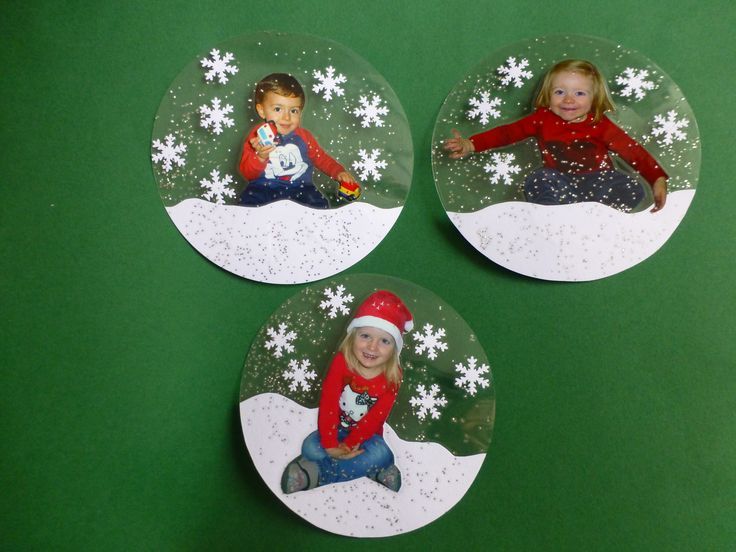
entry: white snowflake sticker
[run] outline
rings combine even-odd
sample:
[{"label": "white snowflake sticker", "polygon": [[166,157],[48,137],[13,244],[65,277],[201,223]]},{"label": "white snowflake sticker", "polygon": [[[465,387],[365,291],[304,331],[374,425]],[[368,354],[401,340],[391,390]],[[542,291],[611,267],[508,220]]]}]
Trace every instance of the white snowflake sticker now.
[{"label": "white snowflake sticker", "polygon": [[684,117],[678,119],[678,115],[675,110],[669,110],[665,116],[659,115],[655,115],[653,121],[653,127],[651,134],[658,138],[658,142],[662,145],[670,146],[676,141],[682,141],[686,139],[686,133],[681,129],[688,128],[689,121]]},{"label": "white snowflake sticker", "polygon": [[269,350],[273,350],[273,356],[277,358],[281,358],[284,351],[289,352],[294,352],[294,346],[290,344],[298,335],[292,331],[288,331],[288,326],[284,323],[280,323],[277,330],[271,327],[267,328],[267,335],[271,338],[265,342],[265,347]]},{"label": "white snowflake sticker", "polygon": [[476,357],[467,357],[467,366],[462,363],[455,363],[456,371],[462,375],[455,379],[455,385],[465,391],[471,396],[475,396],[479,387],[486,388],[490,385],[489,381],[484,375],[489,374],[489,366],[485,364],[478,366]]},{"label": "white snowflake sticker", "polygon": [[340,96],[344,95],[344,89],[338,85],[343,84],[347,81],[345,75],[341,74],[335,75],[335,68],[329,65],[325,70],[325,74],[318,70],[313,70],[313,75],[319,82],[312,87],[313,92],[322,94],[324,99],[328,101],[332,99],[333,95]]},{"label": "white snowflake sticker", "polygon": [[383,117],[387,115],[390,109],[385,105],[381,105],[383,100],[375,93],[369,96],[359,96],[359,103],[361,105],[353,110],[353,114],[357,117],[361,118],[361,126],[365,128],[370,127],[372,123],[376,127],[383,127],[384,123]]},{"label": "white snowflake sticker", "polygon": [[374,181],[381,181],[381,173],[378,169],[385,169],[387,165],[386,161],[379,159],[382,152],[378,149],[372,149],[370,153],[363,149],[359,149],[358,154],[360,160],[353,162],[352,167],[357,171],[359,171],[359,178],[363,180],[367,179],[370,175]]},{"label": "white snowflake sticker", "polygon": [[447,344],[442,341],[445,336],[445,328],[438,328],[435,332],[432,324],[426,323],[422,329],[423,333],[418,332],[414,332],[413,337],[418,342],[415,347],[415,353],[422,354],[426,352],[427,356],[431,361],[437,358],[437,351],[447,351]]},{"label": "white snowflake sticker", "polygon": [[164,143],[158,140],[153,141],[152,146],[159,151],[151,156],[154,163],[161,163],[164,171],[169,172],[172,168],[172,163],[182,167],[185,163],[183,155],[186,151],[186,144],[177,144],[173,135],[170,134],[165,137]]},{"label": "white snowflake sticker", "polygon": [[221,100],[216,97],[211,100],[211,107],[206,104],[200,106],[199,110],[201,115],[200,124],[203,128],[207,129],[217,135],[221,134],[223,130],[223,126],[229,128],[234,126],[234,120],[226,115],[233,113],[233,105],[227,104],[221,107]]},{"label": "white snowflake sticker", "polygon": [[300,388],[306,392],[310,390],[311,386],[310,381],[314,380],[317,376],[316,372],[310,369],[310,361],[306,359],[299,361],[293,359],[289,362],[288,367],[282,374],[284,379],[291,382],[289,386],[290,391],[294,392]]},{"label": "white snowflake sticker", "polygon": [[440,409],[448,404],[445,397],[440,394],[440,389],[438,385],[433,383],[428,390],[422,384],[416,386],[416,395],[410,398],[410,405],[416,409],[416,415],[420,420],[424,420],[428,413],[432,419],[438,419],[440,416]]},{"label": "white snowflake sticker", "polygon": [[647,79],[649,75],[648,70],[627,67],[622,74],[616,76],[615,80],[617,84],[623,87],[619,93],[622,97],[632,97],[638,101],[643,99],[647,91],[650,91],[656,88],[655,83]]},{"label": "white snowflake sticker", "polygon": [[327,315],[331,318],[336,318],[338,311],[345,316],[350,312],[347,304],[353,301],[354,298],[352,294],[344,295],[345,287],[342,285],[338,285],[334,291],[330,288],[325,288],[323,292],[327,299],[320,302],[320,308],[327,311]]},{"label": "white snowflake sticker", "polygon": [[216,76],[219,84],[226,84],[229,79],[228,74],[232,75],[238,72],[238,67],[230,64],[234,59],[234,55],[227,51],[224,56],[220,58],[220,52],[217,48],[210,51],[210,58],[204,58],[200,61],[202,68],[209,69],[205,73],[205,81],[212,82]]},{"label": "white snowflake sticker", "polygon": [[505,86],[512,84],[518,88],[522,87],[526,80],[531,79],[533,75],[532,71],[526,70],[529,64],[528,60],[524,58],[517,62],[516,57],[510,57],[506,60],[506,64],[498,67],[497,71],[501,76],[501,84]]},{"label": "white snowflake sticker", "polygon": [[491,183],[495,184],[500,181],[506,185],[512,185],[512,175],[517,174],[521,171],[520,166],[513,164],[516,156],[512,153],[492,153],[490,162],[485,164],[483,168],[487,173],[491,174]]},{"label": "white snowflake sticker", "polygon": [[201,187],[208,190],[201,195],[209,201],[213,201],[217,204],[221,205],[224,204],[224,198],[229,197],[234,198],[236,195],[234,190],[228,186],[234,182],[230,175],[226,175],[221,180],[219,172],[217,169],[211,171],[210,176],[210,180],[202,179],[200,182]]},{"label": "white snowflake sticker", "polygon": [[479,122],[484,125],[488,123],[491,117],[496,118],[500,117],[501,113],[497,108],[502,102],[501,98],[495,97],[491,99],[490,97],[490,93],[486,91],[480,91],[479,97],[474,97],[469,100],[469,103],[473,108],[467,111],[467,118],[472,119],[479,118]]}]

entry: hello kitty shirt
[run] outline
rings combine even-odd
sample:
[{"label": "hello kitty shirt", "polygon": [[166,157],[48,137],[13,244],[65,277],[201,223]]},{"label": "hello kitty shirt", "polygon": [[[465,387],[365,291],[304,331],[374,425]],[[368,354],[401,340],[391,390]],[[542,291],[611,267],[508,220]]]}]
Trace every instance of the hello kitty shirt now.
[{"label": "hello kitty shirt", "polygon": [[349,447],[355,447],[375,434],[382,435],[384,424],[397,397],[398,387],[390,385],[383,374],[370,379],[366,379],[348,369],[343,353],[338,353],[333,360],[323,383],[318,416],[318,427],[321,443],[324,448],[337,447],[339,443],[338,434],[339,429],[349,430],[349,435],[342,441]]}]

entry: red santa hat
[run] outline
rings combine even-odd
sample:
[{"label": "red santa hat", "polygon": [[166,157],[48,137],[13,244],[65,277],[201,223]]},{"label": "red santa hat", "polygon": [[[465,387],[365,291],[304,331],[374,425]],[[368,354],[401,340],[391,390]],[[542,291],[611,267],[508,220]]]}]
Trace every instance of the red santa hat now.
[{"label": "red santa hat", "polygon": [[366,327],[375,327],[388,333],[394,338],[397,350],[401,350],[403,343],[402,334],[409,331],[413,328],[413,318],[411,313],[399,297],[389,291],[381,290],[373,293],[363,302],[357,310],[354,318],[347,327],[347,333],[355,328]]}]

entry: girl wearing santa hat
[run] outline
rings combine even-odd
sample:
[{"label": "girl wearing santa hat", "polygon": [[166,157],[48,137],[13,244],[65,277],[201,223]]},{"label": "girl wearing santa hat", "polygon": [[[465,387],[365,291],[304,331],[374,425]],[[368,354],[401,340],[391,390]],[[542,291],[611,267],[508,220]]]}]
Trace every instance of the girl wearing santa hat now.
[{"label": "girl wearing santa hat", "polygon": [[318,418],[318,429],[304,440],[301,456],[289,463],[282,475],[281,488],[287,494],[328,484],[352,480],[361,477],[367,477],[397,492],[401,485],[401,474],[394,462],[394,455],[382,437],[383,426],[396,399],[402,376],[398,358],[403,344],[402,334],[413,329],[412,315],[400,298],[388,291],[377,291],[369,296],[361,305],[347,328],[347,334],[331,364],[322,386]]}]

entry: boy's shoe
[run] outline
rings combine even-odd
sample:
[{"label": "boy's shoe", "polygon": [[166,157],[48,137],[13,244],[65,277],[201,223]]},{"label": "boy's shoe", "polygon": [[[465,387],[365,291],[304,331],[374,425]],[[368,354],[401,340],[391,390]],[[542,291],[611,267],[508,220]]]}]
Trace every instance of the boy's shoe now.
[{"label": "boy's shoe", "polygon": [[318,484],[318,478],[319,472],[317,464],[311,461],[305,460],[300,456],[288,464],[281,478],[281,486],[282,490],[285,494],[289,494],[300,491],[315,488]]},{"label": "boy's shoe", "polygon": [[401,486],[401,472],[395,464],[392,465],[379,471],[376,477],[376,481],[394,492],[398,492]]}]

